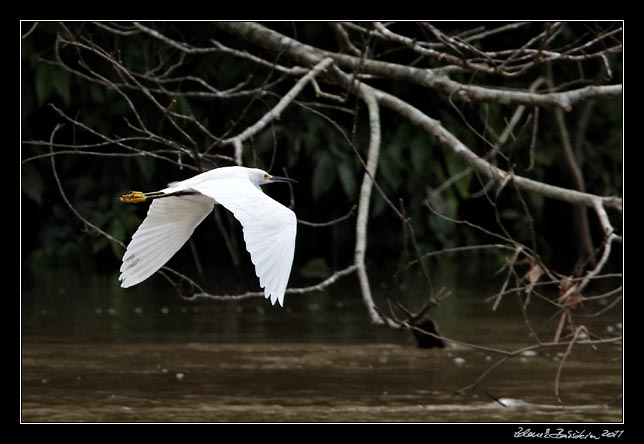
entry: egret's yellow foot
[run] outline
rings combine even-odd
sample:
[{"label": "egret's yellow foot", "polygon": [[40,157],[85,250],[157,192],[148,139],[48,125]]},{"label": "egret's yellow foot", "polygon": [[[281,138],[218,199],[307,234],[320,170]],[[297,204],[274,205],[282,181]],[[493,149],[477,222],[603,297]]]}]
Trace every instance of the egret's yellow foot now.
[{"label": "egret's yellow foot", "polygon": [[130,193],[122,195],[119,200],[124,203],[139,203],[144,201],[148,198],[146,196],[143,192],[137,191],[131,191]]}]

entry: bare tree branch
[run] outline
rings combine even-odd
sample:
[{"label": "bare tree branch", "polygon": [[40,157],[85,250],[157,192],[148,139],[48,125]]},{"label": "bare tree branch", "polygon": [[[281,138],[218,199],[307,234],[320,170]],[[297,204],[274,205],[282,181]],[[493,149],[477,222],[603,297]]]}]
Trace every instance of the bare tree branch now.
[{"label": "bare tree branch", "polygon": [[444,93],[459,100],[475,102],[491,102],[509,105],[559,107],[569,111],[576,102],[596,97],[617,97],[622,95],[622,85],[592,86],[563,92],[539,94],[522,91],[512,91],[461,84],[445,76],[437,75],[428,69],[421,69],[408,66],[368,59],[326,51],[305,44],[256,23],[244,22],[219,22],[214,25],[235,34],[269,50],[283,52],[299,62],[311,66],[330,56],[339,66],[353,71],[369,73],[395,79],[409,81]]},{"label": "bare tree branch", "polygon": [[581,326],[576,329],[574,334],[567,347],[559,363],[557,370],[555,381],[555,395],[559,403],[563,405],[560,395],[560,379],[564,364],[572,349],[575,343],[582,333],[587,333],[587,330],[585,326]]},{"label": "bare tree branch", "polygon": [[476,72],[487,74],[492,74],[497,73],[497,69],[493,66],[485,64],[471,63],[466,59],[453,56],[451,54],[445,53],[429,48],[424,47],[416,40],[392,32],[386,27],[379,22],[374,22],[373,25],[378,32],[374,34],[384,39],[403,44],[419,54],[429,57],[435,58],[440,61],[451,63],[460,67],[469,69]]},{"label": "bare tree branch", "polygon": [[356,56],[361,56],[361,51],[354,46],[346,31],[341,23],[334,22],[330,22],[329,25],[336,35],[337,39],[340,44],[341,49],[350,53]]},{"label": "bare tree branch", "polygon": [[236,50],[228,47],[215,40],[210,40],[214,47],[207,47],[203,48],[197,47],[171,39],[157,31],[138,22],[133,22],[136,27],[147,34],[187,54],[204,54],[220,52],[229,54],[252,61],[253,62],[290,75],[302,75],[309,71],[305,68],[299,67],[286,67],[260,58],[243,51]]},{"label": "bare tree branch", "polygon": [[474,170],[502,184],[511,179],[520,190],[541,194],[547,197],[571,203],[592,207],[599,201],[603,206],[621,211],[622,199],[615,197],[602,197],[550,185],[512,174],[504,171],[481,158],[474,153],[441,125],[441,123],[431,118],[412,106],[396,97],[378,90],[375,95],[382,104],[406,117],[411,121],[439,139],[443,144],[451,149],[454,153],[468,161]]},{"label": "bare tree branch", "polygon": [[[621,199],[613,197],[601,197],[553,186],[508,173],[490,164],[475,154],[442,126],[439,122],[427,116],[417,109],[395,96],[374,89],[377,100],[383,105],[396,111],[435,136],[455,153],[466,159],[476,171],[503,184],[511,179],[520,189],[575,204],[592,206],[597,198],[607,207],[621,210]],[[561,106],[565,109],[574,102],[599,95],[621,95],[621,85],[602,87],[591,86],[562,93],[538,94],[524,92],[488,91],[484,88],[469,86],[465,88],[469,94],[477,91],[496,103],[505,104],[519,104],[535,106],[547,104]],[[256,24],[236,22],[237,23],[216,23],[217,26],[241,36],[269,49],[284,51],[300,61],[307,63],[319,63],[320,56],[329,54]],[[342,55],[336,56],[330,55],[341,64],[350,56]],[[371,62],[378,64],[383,63],[365,60],[365,68]],[[409,75],[412,68],[402,67]],[[358,67],[352,61],[350,67]],[[461,90],[460,84],[455,90]],[[427,82],[433,83],[435,79]]]},{"label": "bare tree branch", "polygon": [[[578,164],[566,125],[564,113],[561,109],[554,109],[555,121],[561,145],[564,155],[565,164],[573,181],[572,185],[573,189],[582,192],[586,192],[586,187],[584,178],[581,169]],[[586,206],[576,206],[574,209],[576,230],[575,232],[579,241],[579,255],[578,264],[590,259],[593,263],[593,247],[587,211]],[[554,84],[552,69],[552,63],[547,64],[548,81],[551,88]]]},{"label": "bare tree branch", "polygon": [[[346,268],[333,273],[327,278],[317,284],[311,286],[298,288],[289,288],[286,290],[286,294],[302,294],[317,291],[322,291],[334,283],[339,279],[356,271],[356,265],[351,265]],[[203,291],[192,294],[190,297],[184,297],[185,300],[206,299],[227,301],[234,300],[239,300],[257,297],[265,297],[265,293],[260,291],[254,292],[248,292],[236,295],[215,295]]]},{"label": "bare tree branch", "polygon": [[378,103],[372,91],[368,88],[361,85],[358,88],[358,93],[367,105],[369,117],[370,136],[366,170],[359,193],[358,212],[356,223],[356,238],[354,262],[358,276],[364,302],[372,322],[380,325],[385,322],[375,308],[365,264],[365,257],[367,245],[367,226],[372,188],[378,164],[381,139],[380,116]]},{"label": "bare tree branch", "polygon": [[224,145],[231,144],[235,146],[235,158],[238,165],[242,164],[241,156],[242,152],[241,144],[256,134],[263,129],[271,122],[278,119],[287,106],[293,101],[306,85],[319,73],[331,65],[333,61],[329,57],[321,61],[294,85],[289,92],[285,94],[281,100],[267,113],[253,125],[247,128],[241,133],[236,136],[222,140],[219,144]]},{"label": "bare tree branch", "polygon": [[25,34],[21,36],[21,40],[23,40],[33,33],[39,24],[39,22],[34,22],[30,28]]},{"label": "bare tree branch", "polygon": [[583,281],[579,285],[577,289],[578,292],[583,291],[593,277],[597,275],[602,270],[610,255],[612,243],[615,241],[621,241],[621,237],[614,234],[612,226],[609,221],[606,212],[601,203],[597,201],[594,206],[594,207],[606,236],[604,241],[602,254],[594,268],[587,273]]},{"label": "bare tree branch", "polygon": [[315,227],[317,228],[331,226],[348,219],[353,215],[358,205],[353,205],[350,209],[346,214],[335,219],[331,220],[327,222],[316,223],[303,220],[298,218],[298,223],[307,226]]}]

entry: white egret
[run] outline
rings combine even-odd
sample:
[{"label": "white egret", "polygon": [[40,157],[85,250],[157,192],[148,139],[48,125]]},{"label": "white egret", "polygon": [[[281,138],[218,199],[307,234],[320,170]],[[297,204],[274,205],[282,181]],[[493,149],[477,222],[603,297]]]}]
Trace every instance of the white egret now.
[{"label": "white egret", "polygon": [[196,227],[213,209],[215,204],[222,204],[242,224],[245,243],[266,298],[283,306],[284,295],[293,262],[297,221],[294,212],[263,193],[260,186],[272,182],[297,182],[289,178],[273,176],[259,169],[233,166],[214,169],[180,182],[171,183],[167,188],[157,192],[145,193],[134,191],[122,196],[120,200],[126,203],[135,203],[152,200],[147,216],[134,234],[124,255],[119,279],[124,289],[144,281],[164,265],[187,241]]}]

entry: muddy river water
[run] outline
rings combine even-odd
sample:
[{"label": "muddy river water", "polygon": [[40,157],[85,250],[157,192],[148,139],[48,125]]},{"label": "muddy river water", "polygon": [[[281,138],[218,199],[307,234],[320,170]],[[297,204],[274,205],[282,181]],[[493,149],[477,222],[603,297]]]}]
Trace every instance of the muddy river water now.
[{"label": "muddy river water", "polygon": [[[166,290],[150,296],[150,289],[140,289],[124,295],[114,284],[99,284],[78,290],[50,281],[23,291],[22,308],[21,414],[23,422],[547,422],[618,422],[622,420],[622,344],[576,345],[566,359],[559,378],[559,399],[555,393],[556,375],[566,347],[543,348],[513,358],[494,369],[474,390],[461,392],[501,357],[493,352],[460,346],[427,350],[417,348],[410,332],[397,332],[369,324],[354,285],[337,285],[328,292],[287,298],[286,308],[273,307],[261,298],[235,302],[185,302]],[[510,350],[535,343],[515,303],[509,302],[496,311],[472,290],[463,290],[452,295],[433,313],[444,335],[467,342]],[[585,319],[590,330],[606,337],[620,333],[622,312],[619,308],[600,318]],[[551,314],[537,310],[530,317],[541,340],[549,340],[557,320]]]}]

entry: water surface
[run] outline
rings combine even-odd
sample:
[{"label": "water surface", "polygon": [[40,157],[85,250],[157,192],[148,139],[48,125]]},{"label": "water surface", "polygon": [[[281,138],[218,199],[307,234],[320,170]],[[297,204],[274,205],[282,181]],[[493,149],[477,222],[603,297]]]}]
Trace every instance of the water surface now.
[{"label": "water surface", "polygon": [[[515,357],[493,371],[476,390],[462,394],[457,391],[475,381],[500,355],[460,346],[446,349],[418,350],[411,335],[374,326],[367,321],[355,284],[347,281],[325,293],[287,297],[286,309],[273,307],[261,298],[232,303],[183,301],[165,287],[144,287],[125,293],[107,279],[79,288],[63,278],[34,286],[23,293],[22,396],[22,420],[26,422],[542,422],[618,422],[622,420],[622,345],[575,346],[560,375],[560,402],[555,395],[555,378],[564,347],[538,350],[537,355]],[[434,314],[444,334],[455,339],[511,350],[534,342],[515,304],[509,302],[493,313],[483,294],[464,289],[451,296]],[[534,310],[530,319],[541,340],[549,340],[555,322],[547,311]],[[620,328],[618,310],[609,317],[585,319],[590,329],[606,336]]]}]

